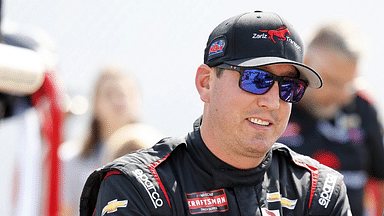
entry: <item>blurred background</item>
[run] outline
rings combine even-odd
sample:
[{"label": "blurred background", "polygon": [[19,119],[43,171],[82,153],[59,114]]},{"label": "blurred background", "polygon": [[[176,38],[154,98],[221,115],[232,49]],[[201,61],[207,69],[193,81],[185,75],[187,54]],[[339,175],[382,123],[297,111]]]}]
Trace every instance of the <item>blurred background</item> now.
[{"label": "blurred background", "polygon": [[[106,62],[117,62],[122,64],[138,78],[143,97],[143,121],[157,128],[167,136],[183,136],[192,129],[192,123],[202,112],[202,105],[194,86],[194,77],[196,69],[203,61],[203,53],[208,35],[217,24],[229,17],[248,11],[259,10],[276,12],[291,22],[300,33],[304,34],[307,28],[326,18],[337,16],[347,16],[361,25],[371,42],[369,52],[368,63],[363,73],[372,85],[379,99],[379,104],[383,108],[384,94],[380,87],[384,74],[381,68],[383,56],[384,41],[380,35],[384,32],[379,24],[384,19],[384,15],[381,11],[384,5],[383,1],[344,1],[324,0],[320,2],[314,2],[302,0],[280,1],[241,0],[237,1],[221,0],[197,0],[183,1],[165,0],[161,1],[117,0],[3,0],[3,20],[17,22],[22,25],[32,25],[37,26],[47,32],[55,44],[58,57],[58,67],[67,93],[71,99],[77,101],[79,107],[73,112],[80,114],[75,119],[86,118],[89,111],[86,101],[92,94],[91,89],[100,66]],[[67,137],[76,136],[82,128],[85,121],[78,120],[67,133]]]}]

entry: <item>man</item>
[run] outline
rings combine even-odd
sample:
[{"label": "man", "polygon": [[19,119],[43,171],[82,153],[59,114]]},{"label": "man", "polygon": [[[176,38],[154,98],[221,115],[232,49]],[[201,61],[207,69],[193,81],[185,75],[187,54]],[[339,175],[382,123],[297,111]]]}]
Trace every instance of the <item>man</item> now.
[{"label": "man", "polygon": [[80,209],[81,215],[104,215],[113,212],[119,215],[294,215],[349,215],[349,205],[344,184],[340,174],[307,157],[295,153],[283,145],[275,143],[285,129],[289,119],[291,108],[291,103],[299,101],[303,95],[306,87],[319,88],[323,85],[320,76],[313,70],[302,64],[303,48],[301,39],[291,25],[275,13],[266,13],[258,11],[239,15],[226,20],[215,28],[209,37],[205,51],[204,62],[197,70],[195,83],[201,99],[205,103],[203,116],[195,122],[193,131],[184,138],[171,138],[163,139],[152,148],[138,151],[120,158],[103,168],[94,172],[87,181],[82,194]]},{"label": "man", "polygon": [[[353,216],[363,215],[363,202],[364,188],[370,177],[378,184],[377,197],[381,197],[377,202],[379,211],[377,215],[383,215],[384,202],[383,197],[384,191],[384,162],[383,133],[381,124],[378,119],[377,112],[372,102],[372,96],[368,95],[358,72],[362,63],[365,46],[362,30],[354,23],[346,19],[332,19],[331,23],[327,22],[313,30],[313,35],[308,45],[308,49],[304,58],[304,63],[315,69],[320,74],[324,81],[324,87],[318,91],[308,90],[304,99],[298,104],[293,106],[291,119],[286,131],[279,141],[289,146],[297,152],[311,156],[320,162],[343,173]],[[368,215],[376,215],[370,211]]]}]

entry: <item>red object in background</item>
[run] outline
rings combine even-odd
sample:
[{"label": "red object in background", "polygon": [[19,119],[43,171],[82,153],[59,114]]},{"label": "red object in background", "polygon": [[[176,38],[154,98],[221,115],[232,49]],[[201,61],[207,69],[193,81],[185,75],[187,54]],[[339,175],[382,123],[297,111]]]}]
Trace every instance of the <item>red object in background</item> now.
[{"label": "red object in background", "polygon": [[322,164],[332,168],[336,170],[339,170],[341,167],[341,163],[339,158],[333,153],[329,151],[322,149],[320,149],[314,153],[311,157],[315,159],[321,163]]},{"label": "red object in background", "polygon": [[378,216],[383,216],[384,212],[383,206],[379,204],[384,201],[384,198],[381,192],[382,191],[384,190],[382,185],[379,180],[371,178],[370,178],[367,183],[365,187],[365,194],[366,192],[365,201],[366,210],[367,215]]},{"label": "red object in background", "polygon": [[47,206],[43,206],[43,211],[47,210],[48,216],[55,216],[59,215],[60,183],[60,162],[58,154],[58,150],[62,140],[62,129],[64,116],[61,107],[60,102],[62,102],[62,94],[60,88],[56,83],[56,79],[54,77],[54,71],[46,71],[44,81],[40,89],[31,95],[32,97],[33,106],[40,112],[42,131],[43,138],[47,142],[48,150],[47,160],[48,168],[48,188],[46,200]]}]

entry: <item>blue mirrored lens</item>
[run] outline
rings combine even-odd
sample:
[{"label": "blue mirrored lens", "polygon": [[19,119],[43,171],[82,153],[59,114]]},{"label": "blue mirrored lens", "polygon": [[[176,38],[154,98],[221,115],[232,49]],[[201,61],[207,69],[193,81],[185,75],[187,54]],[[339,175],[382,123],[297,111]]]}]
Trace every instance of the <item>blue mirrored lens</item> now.
[{"label": "blue mirrored lens", "polygon": [[240,88],[248,92],[255,94],[260,95],[264,94],[270,90],[276,80],[280,80],[279,84],[280,98],[287,102],[295,103],[300,101],[304,94],[306,87],[306,83],[300,80],[283,77],[279,77],[267,72],[255,69],[247,69],[243,71],[243,73],[240,82]]},{"label": "blue mirrored lens", "polygon": [[266,72],[258,70],[252,69],[248,69],[250,70],[245,70],[241,79],[240,86],[242,89],[248,92],[260,95],[265,93],[273,86],[274,82],[273,76],[270,74]]},{"label": "blue mirrored lens", "polygon": [[296,103],[294,102],[299,102],[303,96],[306,88],[305,83],[298,80],[286,78],[281,82],[280,87],[280,98],[285,101],[287,102]]}]

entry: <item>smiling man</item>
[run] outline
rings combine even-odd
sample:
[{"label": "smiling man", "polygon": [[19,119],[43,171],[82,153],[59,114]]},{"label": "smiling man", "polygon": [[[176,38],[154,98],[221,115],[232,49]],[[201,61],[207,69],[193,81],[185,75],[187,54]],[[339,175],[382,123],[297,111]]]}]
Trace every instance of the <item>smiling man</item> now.
[{"label": "smiling man", "polygon": [[[199,67],[197,74],[197,87],[200,93],[202,99],[205,103],[204,113],[201,128],[201,135],[208,149],[219,158],[235,167],[242,169],[247,169],[254,168],[264,160],[266,154],[285,129],[290,116],[291,104],[283,101],[279,97],[279,86],[272,83],[271,89],[264,94],[255,97],[255,94],[249,93],[241,89],[238,85],[240,77],[240,73],[234,70],[224,70],[219,79],[215,74],[215,70],[203,65]],[[281,76],[290,76],[290,74],[297,74],[295,66],[283,64],[278,64],[262,67],[263,71],[272,73]]]},{"label": "smiling man", "polygon": [[[303,46],[300,37],[290,24],[277,14],[255,11],[230,18],[217,26],[211,33],[205,50],[204,63],[198,67],[195,80],[196,87],[204,104],[203,114],[194,124],[194,130],[184,138],[165,138],[151,148],[138,151],[124,156],[96,171],[89,177],[82,193],[80,211],[81,215],[104,215],[110,212],[116,215],[274,215],[350,215],[350,210],[342,175],[310,158],[296,153],[281,144],[275,143],[284,131],[290,116],[292,104],[300,101],[307,87],[319,88],[323,85],[320,76],[312,69],[302,63],[303,55]],[[111,203],[125,203],[107,212],[102,209],[110,209]]]}]

